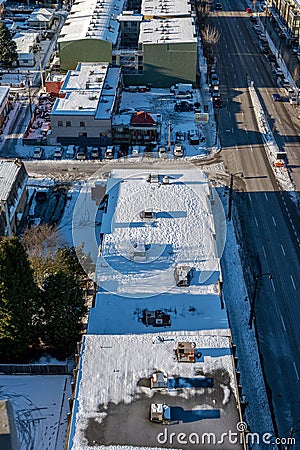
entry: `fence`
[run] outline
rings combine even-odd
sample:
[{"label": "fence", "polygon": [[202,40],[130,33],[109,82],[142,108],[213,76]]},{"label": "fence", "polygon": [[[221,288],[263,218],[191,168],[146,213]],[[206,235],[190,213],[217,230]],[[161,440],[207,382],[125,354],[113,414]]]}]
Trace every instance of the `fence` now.
[{"label": "fence", "polygon": [[75,361],[71,360],[67,360],[64,364],[0,364],[0,374],[11,375],[67,375],[71,374],[73,369],[75,366]]}]

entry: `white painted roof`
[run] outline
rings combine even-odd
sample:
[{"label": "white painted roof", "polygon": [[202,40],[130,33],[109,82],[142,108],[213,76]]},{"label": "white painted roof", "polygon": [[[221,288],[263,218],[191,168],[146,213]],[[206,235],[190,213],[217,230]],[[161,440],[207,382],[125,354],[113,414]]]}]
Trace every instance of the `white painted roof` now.
[{"label": "white painted roof", "polygon": [[53,16],[55,11],[53,9],[41,8],[37,8],[39,9],[35,9],[31,14],[28,19],[28,22],[41,22],[46,23],[50,21]]},{"label": "white painted roof", "polygon": [[191,12],[191,3],[187,0],[163,0],[165,1],[157,0],[143,0],[142,2],[141,11],[143,15],[148,16],[179,16],[189,16]]},{"label": "white painted roof", "polygon": [[158,19],[142,22],[140,28],[139,43],[147,44],[168,43],[196,43],[197,41],[196,33],[193,19],[190,17],[185,18]]},{"label": "white painted roof", "polygon": [[64,25],[61,30],[58,42],[73,41],[84,39],[98,39],[108,41],[114,44],[117,40],[119,25],[117,17],[122,11],[125,0],[83,0],[74,2],[70,12]]}]

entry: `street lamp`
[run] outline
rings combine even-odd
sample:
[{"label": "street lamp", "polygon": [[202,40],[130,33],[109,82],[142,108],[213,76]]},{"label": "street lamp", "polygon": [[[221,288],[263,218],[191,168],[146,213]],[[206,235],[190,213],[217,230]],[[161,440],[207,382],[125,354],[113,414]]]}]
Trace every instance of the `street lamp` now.
[{"label": "street lamp", "polygon": [[272,274],[270,273],[264,273],[260,274],[257,274],[255,277],[255,281],[254,290],[251,303],[250,317],[249,320],[249,329],[252,329],[252,325],[254,316],[254,312],[255,304],[257,296],[258,284],[259,279],[263,277],[264,276],[268,276],[271,281],[272,277]]},{"label": "street lamp", "polygon": [[243,172],[235,172],[237,173],[230,174],[230,181],[229,198],[229,205],[228,214],[228,218],[229,222],[231,220],[232,212],[232,206],[233,188],[233,177],[237,175],[241,175],[239,176],[243,177]]}]

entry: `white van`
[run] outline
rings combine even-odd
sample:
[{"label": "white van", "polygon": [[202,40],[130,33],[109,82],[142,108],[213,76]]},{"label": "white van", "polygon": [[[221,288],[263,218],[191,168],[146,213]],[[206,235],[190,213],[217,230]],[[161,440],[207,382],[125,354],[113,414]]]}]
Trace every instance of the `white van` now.
[{"label": "white van", "polygon": [[66,153],[66,158],[69,159],[73,159],[75,155],[75,150],[73,145],[69,145],[67,148]]},{"label": "white van", "polygon": [[192,84],[187,84],[179,83],[174,85],[170,88],[170,92],[175,94],[181,92],[179,93],[186,94],[190,94],[190,96],[193,92],[193,89]]}]

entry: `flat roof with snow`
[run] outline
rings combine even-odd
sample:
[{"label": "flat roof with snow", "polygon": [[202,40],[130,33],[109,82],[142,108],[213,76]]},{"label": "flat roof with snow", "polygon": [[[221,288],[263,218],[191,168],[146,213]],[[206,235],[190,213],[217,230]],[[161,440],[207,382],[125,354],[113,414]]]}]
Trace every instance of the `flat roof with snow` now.
[{"label": "flat roof with snow", "polygon": [[165,16],[163,17],[170,16],[190,16],[191,12],[191,3],[187,0],[170,0],[166,1],[156,0],[143,0],[142,2],[141,11],[143,15],[148,16]]},{"label": "flat roof with snow", "polygon": [[4,86],[0,86],[0,108],[6,99],[8,95],[9,91],[9,87]]},{"label": "flat roof with snow", "polygon": [[[102,219],[101,231],[103,238],[97,270],[97,281],[103,289],[122,297],[149,297],[167,292],[176,295],[182,293],[193,295],[217,295],[215,286],[220,276],[220,266],[216,248],[214,220],[211,209],[211,191],[206,177],[202,171],[194,169],[186,170],[127,170],[113,170],[107,185],[108,203],[107,210]],[[178,264],[188,265],[193,269],[189,288],[177,287],[174,272]],[[145,260],[141,262],[135,253],[142,244],[145,249]],[[152,211],[155,216],[153,220],[142,218],[142,211]],[[147,181],[149,173],[156,174],[159,182],[154,184]],[[169,184],[162,184],[163,178],[166,174],[169,178]]]},{"label": "flat roof with snow", "polygon": [[52,110],[52,115],[65,115],[74,114],[95,116],[96,119],[103,119],[110,118],[116,97],[117,88],[120,76],[120,68],[109,68],[107,63],[79,63],[76,69],[68,71],[60,91],[66,93],[66,97],[57,99]]},{"label": "flat roof with snow", "polygon": [[117,39],[119,27],[119,22],[117,21],[117,17],[122,11],[125,0],[82,0],[74,2],[74,3],[64,25],[61,30],[58,42],[73,41],[84,39],[98,39],[108,41],[114,44]]},{"label": "flat roof with snow", "polygon": [[[224,329],[223,335],[215,336],[209,332],[174,332],[142,335],[110,335],[104,336],[84,335],[83,340],[82,356],[78,373],[78,380],[73,409],[74,418],[71,426],[68,450],[86,450],[92,447],[93,450],[147,448],[184,448],[188,450],[194,449],[197,442],[178,443],[176,438],[170,441],[170,433],[173,432],[175,437],[180,433],[193,434],[203,449],[211,449],[213,440],[208,442],[207,433],[214,433],[215,437],[214,448],[230,450],[243,448],[239,443],[229,443],[225,436],[223,444],[217,444],[223,432],[236,431],[236,425],[239,421],[236,397],[236,388],[230,346],[230,337]],[[170,425],[150,422],[149,418],[150,408],[152,403],[165,404],[170,407],[171,420]],[[176,350],[180,342],[191,342],[195,352],[195,363],[179,363],[176,356]],[[167,383],[166,387],[151,390],[150,379],[155,372],[162,372]]]},{"label": "flat roof with snow", "polygon": [[[1,160],[0,163],[0,202],[2,201],[6,202],[9,196],[13,186],[15,182],[21,167],[21,165],[16,163],[12,161]],[[27,176],[26,179],[21,181],[25,186],[27,178]],[[22,188],[24,189],[24,185]]]},{"label": "flat roof with snow", "polygon": [[197,43],[194,21],[192,17],[184,17],[180,18],[158,19],[142,22],[140,26],[139,43],[145,44],[172,43]]}]

